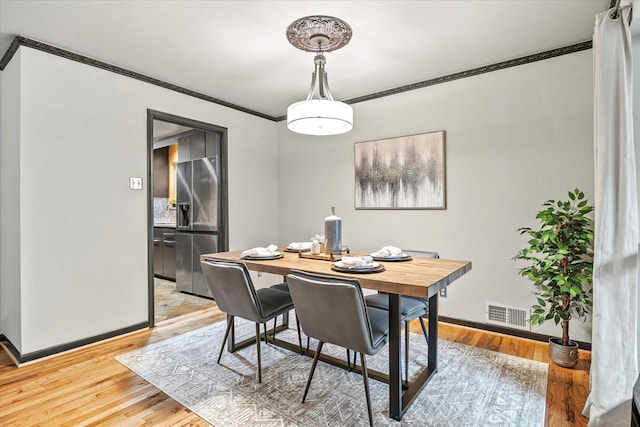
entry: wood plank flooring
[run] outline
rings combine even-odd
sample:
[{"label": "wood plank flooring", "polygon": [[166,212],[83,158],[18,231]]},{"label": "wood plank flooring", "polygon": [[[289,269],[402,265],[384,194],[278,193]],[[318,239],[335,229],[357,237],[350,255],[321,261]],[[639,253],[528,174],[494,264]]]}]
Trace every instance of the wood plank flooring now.
[{"label": "wood plank flooring", "polygon": [[[549,364],[549,376],[547,389],[546,426],[551,427],[580,426],[587,426],[588,419],[581,415],[584,406],[589,392],[589,372],[592,354],[588,351],[580,350],[580,357],[578,365],[573,369],[563,368],[552,363],[548,356],[548,343],[508,336],[440,322],[438,326],[439,338],[473,346]],[[411,328],[412,332],[421,333],[418,321],[412,323]]]},{"label": "wood plank flooring", "polygon": [[[0,350],[0,425],[5,426],[115,426],[203,426],[210,425],[116,361],[114,357],[162,340],[223,320],[225,316],[214,307],[160,323],[152,330],[140,331],[34,362],[16,369],[7,353]],[[570,370],[550,364],[546,418],[546,426],[585,426],[588,420],[580,415],[588,392],[588,373],[591,356],[589,352],[581,351],[580,363],[576,369]],[[548,363],[548,344],[442,323],[439,327],[440,338]],[[417,321],[411,328],[420,332]]]}]

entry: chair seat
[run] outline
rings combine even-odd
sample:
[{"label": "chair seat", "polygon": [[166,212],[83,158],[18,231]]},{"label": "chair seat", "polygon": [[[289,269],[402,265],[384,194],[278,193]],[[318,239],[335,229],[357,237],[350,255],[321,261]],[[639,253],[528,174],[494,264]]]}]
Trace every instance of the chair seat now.
[{"label": "chair seat", "polygon": [[387,311],[372,307],[367,307],[372,333],[372,340],[374,347],[378,348],[386,343],[388,339],[389,327],[389,313]]},{"label": "chair seat", "polygon": [[[426,301],[418,299],[401,296],[401,311],[402,321],[411,320],[428,313],[428,305]],[[365,297],[365,301],[368,307],[373,307],[379,309],[389,311],[389,294],[380,293],[378,294],[369,295]]]},{"label": "chair seat", "polygon": [[278,284],[277,284],[270,287],[272,289],[274,289],[280,291],[289,293],[290,291],[288,286],[286,282]]},{"label": "chair seat", "polygon": [[262,307],[264,317],[269,318],[275,314],[293,308],[291,298],[289,294],[272,288],[262,288],[255,291]]}]

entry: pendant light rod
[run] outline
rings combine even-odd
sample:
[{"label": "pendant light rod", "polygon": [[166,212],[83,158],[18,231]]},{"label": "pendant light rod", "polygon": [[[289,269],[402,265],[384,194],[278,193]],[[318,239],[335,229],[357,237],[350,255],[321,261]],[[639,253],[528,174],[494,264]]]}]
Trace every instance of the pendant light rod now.
[{"label": "pendant light rod", "polygon": [[323,55],[319,54],[314,57],[315,70],[312,74],[312,78],[310,90],[306,99],[310,101],[318,88],[318,95],[320,99],[325,99],[333,101],[334,99],[330,92],[328,82],[328,75],[325,70],[324,66],[326,63],[326,59]]}]

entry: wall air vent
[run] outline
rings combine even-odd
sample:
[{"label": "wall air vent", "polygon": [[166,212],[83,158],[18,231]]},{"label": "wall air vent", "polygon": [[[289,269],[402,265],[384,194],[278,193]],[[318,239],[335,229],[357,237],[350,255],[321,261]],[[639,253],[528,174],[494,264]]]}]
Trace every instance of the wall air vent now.
[{"label": "wall air vent", "polygon": [[487,323],[525,330],[530,330],[530,324],[528,320],[530,315],[529,309],[524,307],[508,306],[508,305],[486,302],[486,319]]}]

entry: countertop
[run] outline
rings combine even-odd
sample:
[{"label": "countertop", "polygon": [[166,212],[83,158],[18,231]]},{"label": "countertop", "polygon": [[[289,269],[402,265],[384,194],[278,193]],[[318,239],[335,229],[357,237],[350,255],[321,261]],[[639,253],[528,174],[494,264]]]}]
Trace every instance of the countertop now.
[{"label": "countertop", "polygon": [[154,228],[176,228],[176,223],[154,223]]}]

